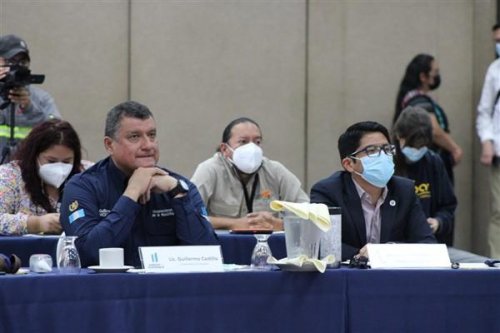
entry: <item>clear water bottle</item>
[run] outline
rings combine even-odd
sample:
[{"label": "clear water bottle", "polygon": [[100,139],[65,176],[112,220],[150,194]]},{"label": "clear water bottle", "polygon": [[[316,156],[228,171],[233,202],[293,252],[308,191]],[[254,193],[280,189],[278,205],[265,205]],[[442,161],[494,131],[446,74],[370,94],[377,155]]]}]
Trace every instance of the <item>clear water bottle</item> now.
[{"label": "clear water bottle", "polygon": [[335,261],[333,264],[329,264],[328,267],[335,268],[339,268],[342,256],[341,250],[342,246],[341,238],[342,232],[342,228],[341,207],[328,207],[329,211],[332,228],[326,232],[322,234],[320,242],[320,258],[322,259],[329,255],[335,255]]}]

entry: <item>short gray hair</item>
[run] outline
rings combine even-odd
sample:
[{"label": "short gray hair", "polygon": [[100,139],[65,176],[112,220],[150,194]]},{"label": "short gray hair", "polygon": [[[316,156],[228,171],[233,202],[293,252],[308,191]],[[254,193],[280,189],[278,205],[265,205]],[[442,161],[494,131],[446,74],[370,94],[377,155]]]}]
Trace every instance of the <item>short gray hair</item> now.
[{"label": "short gray hair", "polygon": [[432,125],[429,113],[421,107],[415,106],[407,106],[401,113],[395,123],[393,129],[393,134],[397,137],[405,140],[405,145],[417,148],[430,145],[432,142]]},{"label": "short gray hair", "polygon": [[144,120],[150,118],[154,118],[151,112],[148,107],[140,103],[133,101],[128,101],[119,104],[114,107],[108,112],[106,120],[105,129],[105,136],[115,139],[120,127],[121,122],[122,118],[127,117],[140,119]]}]

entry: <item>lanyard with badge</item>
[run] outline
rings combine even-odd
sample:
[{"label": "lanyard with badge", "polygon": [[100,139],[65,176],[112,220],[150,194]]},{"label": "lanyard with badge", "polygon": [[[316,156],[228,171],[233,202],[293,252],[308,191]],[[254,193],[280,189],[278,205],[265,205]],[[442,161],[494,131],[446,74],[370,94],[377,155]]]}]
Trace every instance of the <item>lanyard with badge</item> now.
[{"label": "lanyard with badge", "polygon": [[241,184],[243,188],[244,195],[248,213],[252,213],[253,211],[253,201],[255,197],[257,185],[259,180],[258,173],[256,173],[254,179],[250,196],[249,195],[247,189],[245,185],[241,179],[239,179]]}]

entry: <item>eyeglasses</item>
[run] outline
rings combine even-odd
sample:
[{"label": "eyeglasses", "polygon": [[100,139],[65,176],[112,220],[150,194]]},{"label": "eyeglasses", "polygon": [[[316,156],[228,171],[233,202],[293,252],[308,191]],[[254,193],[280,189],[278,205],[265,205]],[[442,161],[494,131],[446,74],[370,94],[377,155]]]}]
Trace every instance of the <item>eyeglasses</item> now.
[{"label": "eyeglasses", "polygon": [[383,144],[385,145],[378,146],[374,145],[370,145],[360,150],[354,152],[354,153],[350,154],[351,158],[358,154],[364,152],[369,157],[379,157],[382,150],[387,155],[392,156],[396,154],[396,149],[394,145],[390,144]]}]

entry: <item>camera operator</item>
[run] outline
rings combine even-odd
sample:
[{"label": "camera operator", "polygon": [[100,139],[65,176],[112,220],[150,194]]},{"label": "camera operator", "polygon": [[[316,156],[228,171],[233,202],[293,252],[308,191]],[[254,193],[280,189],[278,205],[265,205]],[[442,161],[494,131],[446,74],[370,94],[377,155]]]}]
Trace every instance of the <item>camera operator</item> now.
[{"label": "camera operator", "polygon": [[[33,126],[48,119],[61,117],[53,99],[49,93],[39,88],[32,85],[27,85],[12,88],[0,95],[0,105],[9,102],[13,103],[15,112],[14,121],[15,130],[14,133],[14,141],[10,142],[11,136],[11,104],[0,111],[0,152],[5,151],[4,147],[8,146],[12,142],[16,143],[27,136]],[[29,68],[30,62],[30,57],[26,42],[18,36],[12,35],[0,36],[0,86],[9,74],[13,67],[18,66]],[[3,162],[7,162],[13,154],[11,150],[6,158]]]}]

